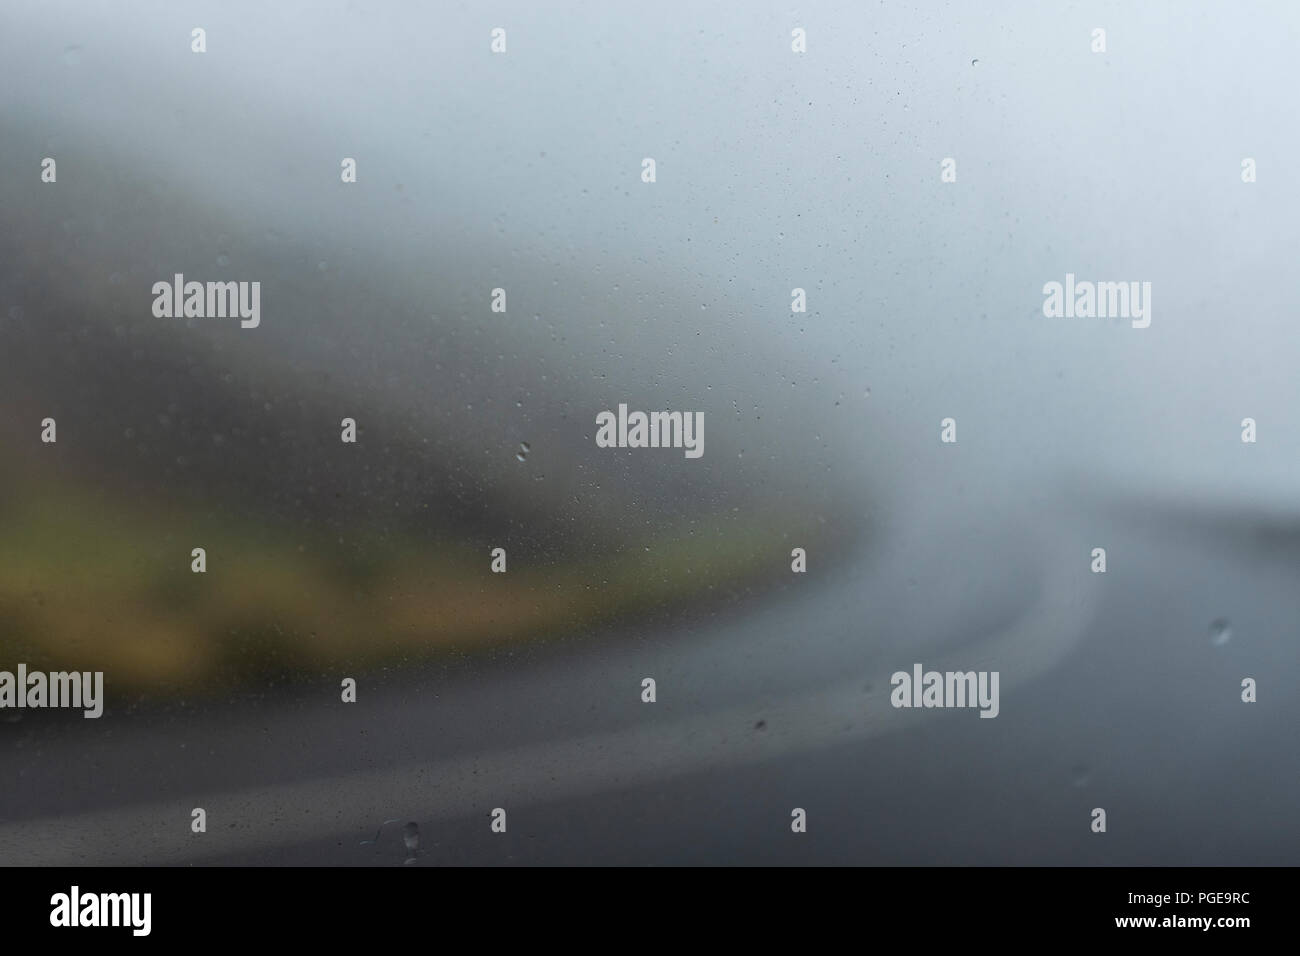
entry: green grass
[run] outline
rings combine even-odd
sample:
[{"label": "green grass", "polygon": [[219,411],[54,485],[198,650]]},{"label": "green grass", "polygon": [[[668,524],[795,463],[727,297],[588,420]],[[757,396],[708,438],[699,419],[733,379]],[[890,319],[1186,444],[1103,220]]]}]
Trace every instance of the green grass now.
[{"label": "green grass", "polygon": [[[579,634],[604,623],[690,603],[762,580],[789,579],[789,545],[775,528],[800,528],[796,516],[774,514],[715,517],[668,530],[621,550],[534,565],[511,553],[507,574],[492,574],[487,550],[454,540],[397,540],[355,528],[345,548],[336,537],[290,533],[256,521],[215,520],[203,510],[178,501],[140,507],[52,480],[18,481],[6,481],[0,538],[0,667],[23,661],[38,669],[103,670],[114,690],[158,693],[215,690],[283,677],[371,667],[444,654],[484,651],[504,644]],[[207,549],[207,573],[192,573],[190,551],[197,545]],[[801,544],[811,544],[814,530],[804,515]]]}]

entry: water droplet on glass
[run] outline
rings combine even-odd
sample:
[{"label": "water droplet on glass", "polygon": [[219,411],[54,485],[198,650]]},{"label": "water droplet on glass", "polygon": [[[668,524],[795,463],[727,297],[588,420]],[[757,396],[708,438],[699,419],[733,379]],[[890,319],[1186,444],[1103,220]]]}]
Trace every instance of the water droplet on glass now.
[{"label": "water droplet on glass", "polygon": [[218,266],[224,267],[229,265],[230,259],[228,255],[224,253],[220,253],[217,257],[216,261]]},{"label": "water droplet on glass", "polygon": [[528,443],[524,442],[520,442],[519,450],[516,454],[517,460],[521,462],[526,461],[527,456],[531,449]]},{"label": "water droplet on glass", "polygon": [[414,822],[408,822],[403,829],[403,841],[409,855],[408,862],[414,858],[419,849],[420,838],[418,825]]},{"label": "water droplet on glass", "polygon": [[1091,776],[1091,772],[1089,768],[1083,765],[1075,765],[1071,770],[1071,782],[1073,787],[1080,788],[1085,786],[1090,782]]},{"label": "water droplet on glass", "polygon": [[82,53],[82,47],[75,45],[65,47],[61,57],[62,61],[65,65],[74,66],[78,65],[81,61]]},{"label": "water droplet on glass", "polygon": [[1213,646],[1222,646],[1229,642],[1232,636],[1232,632],[1229,622],[1225,619],[1220,618],[1212,622],[1210,626],[1210,632],[1211,642]]},{"label": "water droplet on glass", "polygon": [[979,64],[979,60],[977,59],[972,59],[971,64],[973,67],[977,67]]}]

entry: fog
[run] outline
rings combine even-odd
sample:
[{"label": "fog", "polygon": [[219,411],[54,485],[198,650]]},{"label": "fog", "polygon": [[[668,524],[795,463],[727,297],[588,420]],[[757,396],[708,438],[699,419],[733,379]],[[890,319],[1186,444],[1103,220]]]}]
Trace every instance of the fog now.
[{"label": "fog", "polygon": [[[0,218],[0,319],[7,537],[0,574],[6,660],[105,670],[120,792],[100,800],[66,775],[94,731],[59,715],[29,715],[9,745],[26,781],[0,830],[6,860],[267,862],[393,862],[333,852],[338,832],[270,825],[272,807],[333,800],[351,848],[390,815],[455,822],[494,798],[480,781],[428,801],[417,770],[473,765],[556,818],[582,803],[593,829],[516,851],[515,861],[710,862],[805,859],[765,845],[751,808],[715,836],[623,843],[611,835],[629,812],[670,833],[699,794],[771,794],[779,831],[794,779],[830,814],[871,801],[901,835],[817,843],[812,862],[1268,862],[1294,855],[1295,753],[1279,729],[1294,718],[1297,536],[1295,322],[1296,208],[1288,158],[1300,154],[1291,90],[1300,13],[1290,6],[1148,4],[842,5],[481,5],[146,3],[131,6],[8,4],[0,17]],[[889,675],[914,664],[1002,671],[999,720],[891,709]],[[619,407],[704,413],[705,454],[595,447],[595,415]],[[196,281],[260,281],[262,321],[155,318],[151,286],[178,273]],[[1117,317],[1046,317],[1045,284],[1078,281],[1151,283],[1148,328]],[[153,824],[215,790],[264,821],[202,848]],[[1113,858],[1088,843],[1086,811],[1103,799],[1144,824]],[[344,672],[384,702],[361,717],[324,710]],[[238,759],[238,770],[189,757],[155,768],[147,755],[194,738]],[[431,707],[439,721],[402,743],[337,744],[361,728],[425,725]],[[1243,793],[1233,823],[1215,831],[1204,814],[1237,798],[1212,768],[1234,759]],[[660,674],[665,725],[645,727],[635,692],[643,673]],[[1239,679],[1268,674],[1272,700],[1243,717]],[[189,574],[190,547],[208,541],[214,573],[206,594]],[[1161,735],[1197,725],[1201,754],[1162,749]],[[342,416],[355,416],[362,440],[343,457],[334,437]],[[505,585],[487,573],[494,546],[511,551]],[[37,442],[45,415],[59,419],[58,446]],[[789,572],[794,547],[808,549],[807,580]],[[1108,548],[1106,576],[1088,572],[1093,548]],[[65,813],[66,844],[38,838]],[[983,812],[996,822],[981,835],[959,822]],[[57,184],[39,180],[44,156],[58,159]],[[490,53],[492,28],[507,30],[508,52]],[[1216,619],[1232,621],[1230,642],[1208,636]],[[206,29],[207,53],[190,52],[192,28]],[[807,54],[791,53],[793,28],[807,30]],[[356,159],[357,183],[340,182],[342,159]],[[494,862],[466,843],[457,862]],[[966,783],[934,779],[950,763]]]}]

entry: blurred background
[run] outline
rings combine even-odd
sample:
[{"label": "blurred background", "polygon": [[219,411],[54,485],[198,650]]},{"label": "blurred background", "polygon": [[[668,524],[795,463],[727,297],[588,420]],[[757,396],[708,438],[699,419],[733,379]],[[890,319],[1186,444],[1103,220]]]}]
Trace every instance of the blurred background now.
[{"label": "blurred background", "polygon": [[[691,5],[137,2],[127,9],[14,1],[0,11],[0,669],[104,671],[106,714],[29,710],[0,712],[0,863],[386,865],[608,863],[1295,864],[1297,856],[1300,515],[1296,365],[1297,130],[1290,93],[1300,14],[1289,4]],[[891,708],[889,674],[924,667],[1001,672],[1001,715]],[[595,447],[595,414],[619,406],[704,412],[704,455]],[[1151,321],[1044,318],[1042,286],[1070,272],[1085,280],[1152,282]],[[192,280],[261,282],[261,323],[153,317],[153,283]],[[1092,807],[1107,809],[1108,833],[1090,833]],[[1244,677],[1259,681],[1259,703],[1240,702]],[[357,444],[338,440],[343,417],[357,420]],[[808,833],[791,833],[792,808],[808,811]],[[489,571],[494,547],[508,551],[508,573]],[[808,573],[790,572],[794,547],[807,549]],[[357,703],[340,702],[342,678],[357,680]],[[1107,573],[1090,572],[1094,547],[1107,548]],[[192,808],[207,810],[208,832],[191,833]],[[43,418],[57,420],[57,444],[40,442]],[[207,550],[207,573],[190,572],[193,547]],[[495,807],[508,810],[506,834],[488,828]],[[945,417],[957,420],[957,443],[938,440]],[[57,160],[57,183],[41,182],[42,158]],[[1258,421],[1258,442],[1240,441],[1244,417]]]}]

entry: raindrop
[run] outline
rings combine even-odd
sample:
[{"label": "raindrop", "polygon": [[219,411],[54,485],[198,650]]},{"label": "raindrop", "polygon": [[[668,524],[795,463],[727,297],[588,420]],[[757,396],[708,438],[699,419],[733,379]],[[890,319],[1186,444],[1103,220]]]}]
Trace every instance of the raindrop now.
[{"label": "raindrop", "polygon": [[414,822],[407,822],[403,829],[403,842],[405,847],[408,852],[408,857],[405,862],[410,863],[414,861],[419,851],[419,845],[420,841],[418,825]]},{"label": "raindrop", "polygon": [[977,59],[972,59],[971,64],[973,67],[977,67],[979,64],[979,60]]},{"label": "raindrop", "polygon": [[517,460],[521,462],[526,461],[527,456],[531,449],[529,444],[525,442],[520,442],[519,450],[516,454]]},{"label": "raindrop", "polygon": [[1210,626],[1210,632],[1211,642],[1213,646],[1222,646],[1229,642],[1232,636],[1232,632],[1229,622],[1225,619],[1220,618],[1212,622]]}]

